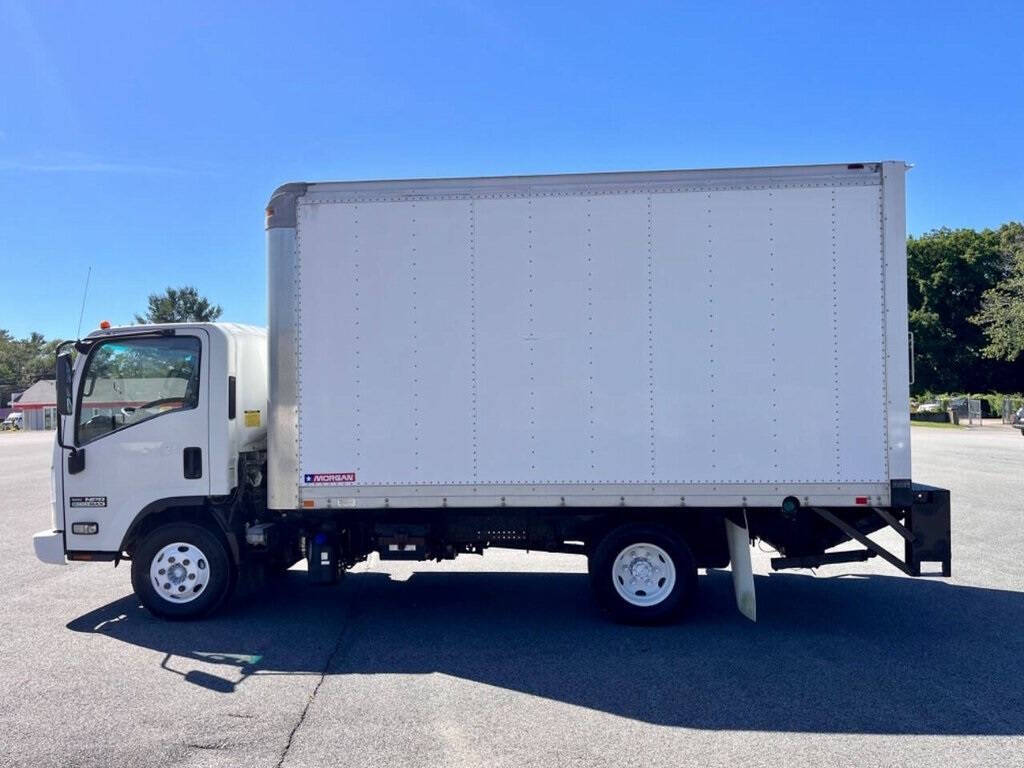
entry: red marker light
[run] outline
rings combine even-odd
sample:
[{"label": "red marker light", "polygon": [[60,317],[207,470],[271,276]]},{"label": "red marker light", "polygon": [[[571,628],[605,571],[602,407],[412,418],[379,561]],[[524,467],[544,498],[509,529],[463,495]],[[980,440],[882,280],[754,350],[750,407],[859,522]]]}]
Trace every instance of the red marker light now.
[{"label": "red marker light", "polygon": [[868,505],[869,501],[868,497],[855,497],[855,504],[860,505]]},{"label": "red marker light", "polygon": [[110,328],[111,326],[110,322],[106,320],[102,320],[99,325],[100,329],[106,330]]}]

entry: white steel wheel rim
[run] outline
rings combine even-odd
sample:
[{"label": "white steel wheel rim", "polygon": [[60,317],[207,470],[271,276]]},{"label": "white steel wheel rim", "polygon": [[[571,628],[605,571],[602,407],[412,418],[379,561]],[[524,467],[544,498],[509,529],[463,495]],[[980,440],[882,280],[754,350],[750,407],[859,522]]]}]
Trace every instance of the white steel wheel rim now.
[{"label": "white steel wheel rim", "polygon": [[640,607],[649,607],[659,604],[670,595],[676,585],[676,570],[672,559],[664,549],[651,543],[636,543],[625,547],[614,560],[612,570],[612,581],[618,595],[629,604]]},{"label": "white steel wheel rim", "polygon": [[155,554],[151,562],[150,571],[151,582],[157,595],[168,602],[179,604],[191,602],[205,592],[210,580],[210,567],[209,560],[199,548],[187,542],[174,542],[163,547]]}]

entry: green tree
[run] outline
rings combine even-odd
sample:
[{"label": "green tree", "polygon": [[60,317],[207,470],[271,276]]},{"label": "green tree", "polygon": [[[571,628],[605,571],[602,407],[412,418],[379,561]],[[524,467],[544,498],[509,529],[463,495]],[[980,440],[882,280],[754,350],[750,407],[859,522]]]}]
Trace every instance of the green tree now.
[{"label": "green tree", "polygon": [[1009,268],[999,232],[942,228],[918,237],[907,238],[908,270],[909,324],[915,338],[917,391],[980,391],[994,386],[1000,377],[998,367],[986,361],[981,354],[987,343],[983,329],[971,319],[979,313],[986,292],[1005,279]]},{"label": "green tree", "polygon": [[6,329],[0,329],[0,407],[6,407],[9,402],[11,392],[20,389],[19,379],[20,381],[21,363],[19,357],[19,351],[14,338]]},{"label": "green tree", "polygon": [[141,324],[148,324],[186,322],[213,322],[221,316],[222,308],[218,305],[211,305],[207,299],[199,294],[196,288],[188,285],[176,289],[169,286],[164,294],[151,294],[148,298],[148,308],[145,316],[135,314],[135,322]]},{"label": "green tree", "polygon": [[11,392],[26,389],[39,379],[54,377],[54,372],[56,347],[61,341],[46,341],[43,335],[33,332],[29,337],[17,340],[7,331],[0,328],[0,403],[8,404]]},{"label": "green tree", "polygon": [[1010,362],[1018,360],[1024,352],[1024,223],[1010,222],[998,229],[999,245],[1004,261],[1007,277],[983,293],[980,311],[971,318],[974,323],[981,327],[987,343],[981,352],[987,357]]},{"label": "green tree", "polygon": [[42,334],[33,332],[30,337],[21,341],[24,352],[24,358],[21,373],[21,385],[25,387],[29,386],[36,381],[43,378],[53,378],[55,374],[55,356],[56,348],[59,344],[60,340],[46,341]]}]

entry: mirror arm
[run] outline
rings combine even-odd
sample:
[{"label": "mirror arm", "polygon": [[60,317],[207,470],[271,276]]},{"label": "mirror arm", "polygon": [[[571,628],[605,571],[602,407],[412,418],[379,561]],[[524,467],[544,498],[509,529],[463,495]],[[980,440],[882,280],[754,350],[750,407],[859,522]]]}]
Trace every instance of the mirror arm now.
[{"label": "mirror arm", "polygon": [[[76,452],[75,446],[68,445],[64,442],[63,429],[64,418],[68,415],[74,414],[61,414],[59,406],[57,412],[56,439],[59,447],[66,450],[70,450],[73,456]],[[73,345],[77,350],[81,351],[80,347],[81,341],[65,341],[58,345],[55,351],[55,357],[59,360],[61,355],[65,348]]]},{"label": "mirror arm", "polygon": [[73,456],[77,452],[77,448],[75,446],[66,444],[63,439],[63,421],[66,416],[61,414],[58,411],[57,416],[57,420],[56,437],[58,446],[63,449],[69,450]]},{"label": "mirror arm", "polygon": [[70,451],[73,456],[77,451],[76,446],[66,444],[63,439],[63,421],[65,416],[58,413],[57,416],[57,426],[56,433],[57,443],[59,447]]}]

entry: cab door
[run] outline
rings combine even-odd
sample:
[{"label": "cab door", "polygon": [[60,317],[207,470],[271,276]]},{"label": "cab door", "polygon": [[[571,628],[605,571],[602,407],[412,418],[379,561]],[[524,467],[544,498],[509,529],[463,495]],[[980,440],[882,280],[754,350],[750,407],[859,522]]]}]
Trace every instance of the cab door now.
[{"label": "cab door", "polygon": [[74,451],[63,450],[62,466],[65,549],[69,552],[119,552],[124,535],[137,514],[153,502],[180,497],[204,497],[209,495],[209,335],[203,328],[109,337],[92,344],[77,372],[75,387],[76,399],[73,415],[64,417],[65,444],[74,445]]}]

